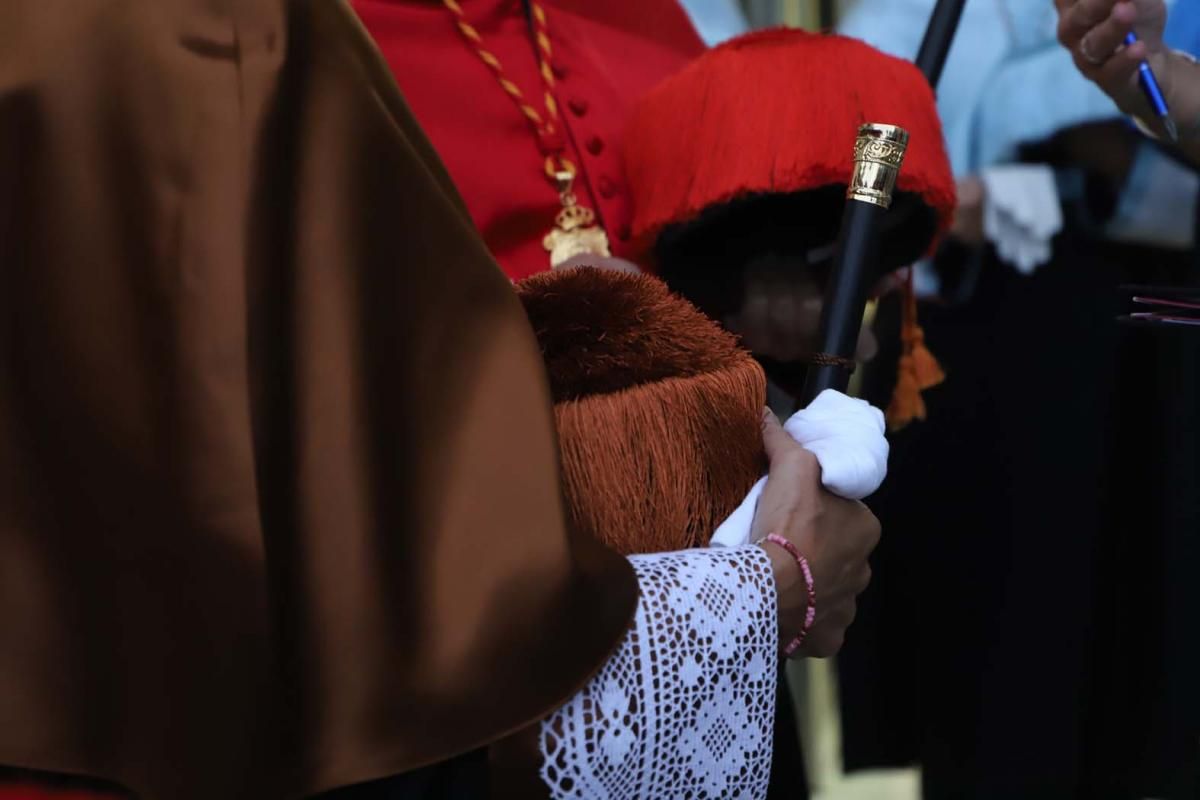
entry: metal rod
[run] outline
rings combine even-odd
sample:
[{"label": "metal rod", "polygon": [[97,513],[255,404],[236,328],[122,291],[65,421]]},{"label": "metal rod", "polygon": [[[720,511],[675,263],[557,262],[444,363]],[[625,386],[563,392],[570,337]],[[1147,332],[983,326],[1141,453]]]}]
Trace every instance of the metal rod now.
[{"label": "metal rod", "polygon": [[[867,281],[858,279],[843,267],[832,271],[826,289],[818,331],[818,341],[823,342],[822,353],[844,359],[853,360],[867,299]],[[876,262],[878,246],[878,226],[885,212],[881,206],[850,199],[846,204],[837,248],[842,257],[834,263],[871,265]],[[806,370],[802,401],[806,405],[826,389],[847,390],[851,371],[835,364],[813,364]]]},{"label": "metal rod", "polygon": [[943,70],[966,0],[938,0],[931,17],[915,61],[916,65],[935,90]]},{"label": "metal rod", "polygon": [[[855,166],[847,192],[847,199],[831,272],[826,285],[818,333],[822,361],[838,361],[852,365],[866,304],[869,278],[877,261],[879,242],[879,223],[891,203],[898,175],[908,144],[908,133],[899,127],[877,123],[860,126],[853,152]],[[845,390],[849,382],[850,370],[835,363],[814,363],[807,371],[799,402],[805,406],[826,389]]]},{"label": "metal rod", "polygon": [[819,0],[818,11],[818,21],[819,29],[823,31],[833,30],[836,23],[836,17],[835,0]]},{"label": "metal rod", "polygon": [[[874,126],[863,126],[855,149],[856,171],[849,190],[834,262],[826,289],[818,337],[819,353],[841,359],[852,359],[861,325],[867,297],[867,282],[875,267],[878,255],[879,223],[884,211],[889,204],[907,139],[906,133],[890,177],[891,182],[876,200],[856,194],[855,181],[863,181],[861,153],[863,131]],[[941,75],[967,0],[938,0],[930,19],[915,64],[935,90]],[[809,367],[798,405],[805,406],[826,388],[845,390],[851,373],[843,367],[827,364],[815,364]]]}]

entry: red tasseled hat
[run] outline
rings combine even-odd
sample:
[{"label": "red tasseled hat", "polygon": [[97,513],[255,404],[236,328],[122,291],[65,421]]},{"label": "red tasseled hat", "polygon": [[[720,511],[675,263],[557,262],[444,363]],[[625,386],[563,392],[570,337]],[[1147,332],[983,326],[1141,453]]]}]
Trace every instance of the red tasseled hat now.
[{"label": "red tasseled hat", "polygon": [[925,78],[912,63],[887,55],[856,39],[795,29],[772,29],[741,36],[712,49],[654,88],[638,103],[624,136],[625,165],[634,201],[634,235],[649,241],[666,227],[694,219],[710,207],[749,195],[801,192],[848,183],[852,168],[852,146],[859,126],[869,121],[903,126],[912,137],[897,184],[898,194],[914,193],[936,214],[936,224],[922,250],[950,226],[955,206],[955,185],[944,143],[934,95]]},{"label": "red tasseled hat", "polygon": [[[742,229],[774,226],[777,236],[804,229],[826,232],[830,241],[836,233],[852,168],[852,147],[859,126],[867,121],[899,125],[910,133],[910,143],[898,181],[894,205],[882,231],[881,266],[888,270],[910,264],[929,251],[951,223],[956,203],[954,181],[932,90],[916,66],[849,37],[777,28],[740,37],[712,49],[640,99],[624,136],[626,170],[634,202],[634,234],[647,246],[675,254],[669,284],[682,288],[695,261],[712,259],[712,250],[755,246],[752,235],[741,236]],[[894,427],[925,414],[919,391],[941,381],[941,369],[925,348],[910,290],[905,300],[904,351],[897,390],[888,414]],[[705,236],[702,229],[722,219],[721,234]],[[738,232],[741,241],[728,245],[729,231]]]}]

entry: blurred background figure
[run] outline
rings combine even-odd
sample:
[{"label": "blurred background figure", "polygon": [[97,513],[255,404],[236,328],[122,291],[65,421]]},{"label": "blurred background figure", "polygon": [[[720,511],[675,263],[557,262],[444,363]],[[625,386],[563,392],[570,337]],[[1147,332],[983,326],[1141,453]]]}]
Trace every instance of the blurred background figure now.
[{"label": "blurred background figure", "polygon": [[[847,769],[919,763],[926,798],[1081,798],[1196,797],[1197,694],[1183,669],[1200,670],[1195,647],[1185,632],[1198,606],[1176,564],[1196,562],[1196,430],[1185,407],[1196,408],[1194,338],[1118,329],[1121,283],[1194,283],[1193,246],[1197,184],[1195,174],[1135,131],[1056,42],[1056,9],[1042,0],[971,0],[937,93],[960,191],[954,238],[917,271],[928,302],[921,315],[929,343],[950,376],[928,399],[930,419],[895,436],[891,477],[873,504],[888,533],[874,562],[877,579],[839,665]],[[933,0],[860,0],[846,4],[837,27],[901,57],[915,55]],[[868,397],[883,391],[891,378],[876,371],[864,387]]]},{"label": "blurred background figure", "polygon": [[1106,92],[1143,132],[1153,139],[1166,140],[1169,147],[1187,156],[1193,162],[1200,161],[1200,130],[1195,121],[1200,112],[1200,85],[1197,81],[1197,61],[1193,51],[1200,37],[1200,15],[1194,3],[1184,3],[1174,6],[1164,0],[1054,0],[1059,13],[1059,39],[1082,74]]},{"label": "blurred background figure", "polygon": [[[1117,326],[1132,284],[1194,285],[1198,282],[1195,243],[1199,181],[1191,165],[1138,131],[1112,100],[1077,71],[1072,54],[1058,44],[1056,5],[1048,0],[969,0],[938,94],[950,154],[959,184],[959,210],[950,241],[916,268],[927,341],[949,374],[946,383],[928,394],[929,418],[894,435],[891,477],[872,504],[888,532],[874,558],[875,579],[837,664],[838,688],[813,664],[801,719],[820,800],[939,798],[1200,798],[1200,793],[1200,671],[1196,636],[1200,599],[1187,572],[1200,562],[1199,458],[1196,335]],[[906,59],[915,55],[934,0],[746,0],[740,4],[751,28],[779,24],[839,30]],[[1200,49],[1200,3],[1170,2],[1165,46],[1196,54]],[[884,349],[867,372],[861,391],[877,405],[887,400],[895,357]],[[884,301],[878,313],[879,342],[892,342],[899,309]],[[705,2],[684,3],[702,31]],[[851,776],[838,776],[830,763],[840,758]],[[825,714],[835,693],[840,714]]]}]

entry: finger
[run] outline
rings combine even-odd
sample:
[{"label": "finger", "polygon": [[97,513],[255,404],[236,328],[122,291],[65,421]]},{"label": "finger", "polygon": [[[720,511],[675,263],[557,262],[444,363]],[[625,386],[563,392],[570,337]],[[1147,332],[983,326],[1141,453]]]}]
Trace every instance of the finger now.
[{"label": "finger", "polygon": [[859,502],[861,509],[868,517],[866,524],[869,526],[868,531],[866,554],[869,556],[879,544],[882,532],[881,523],[877,516],[872,512],[863,504]]},{"label": "finger", "polygon": [[827,632],[814,630],[804,645],[798,652],[798,655],[821,659],[833,657],[840,651],[844,642],[844,631],[839,629]]},{"label": "finger", "polygon": [[1123,49],[1107,61],[1094,75],[1094,80],[1102,87],[1110,91],[1115,91],[1124,86],[1128,85],[1138,71],[1141,61],[1146,57],[1145,43],[1139,42],[1131,46]]},{"label": "finger", "polygon": [[1079,53],[1089,64],[1100,65],[1109,61],[1123,45],[1125,37],[1133,28],[1133,24],[1136,17],[1136,11],[1130,3],[1121,2],[1116,5],[1109,17],[1094,27],[1084,35],[1078,47]]},{"label": "finger", "polygon": [[872,577],[872,571],[870,565],[865,565],[857,577],[855,595],[860,595],[869,587]]},{"label": "finger", "polygon": [[1060,15],[1058,33],[1060,42],[1073,52],[1077,52],[1080,41],[1097,25],[1109,17],[1117,0],[1079,0]]},{"label": "finger", "polygon": [[845,631],[851,627],[857,616],[857,601],[851,601],[843,614],[844,623],[842,628],[844,637]]},{"label": "finger", "polygon": [[849,626],[856,614],[856,604],[855,595],[851,593],[837,600],[828,600],[824,603],[824,607],[818,606],[817,618],[822,630],[843,630]]},{"label": "finger", "polygon": [[832,610],[822,618],[819,614],[819,621],[811,629],[801,649],[802,654],[807,657],[820,658],[828,658],[837,654],[843,648],[846,632],[849,625],[853,620],[854,614],[853,609],[838,609],[836,616]]},{"label": "finger", "polygon": [[784,429],[775,414],[769,409],[764,409],[762,416],[762,433],[764,447],[769,460],[773,462],[782,456],[787,451],[796,447],[796,443]]}]

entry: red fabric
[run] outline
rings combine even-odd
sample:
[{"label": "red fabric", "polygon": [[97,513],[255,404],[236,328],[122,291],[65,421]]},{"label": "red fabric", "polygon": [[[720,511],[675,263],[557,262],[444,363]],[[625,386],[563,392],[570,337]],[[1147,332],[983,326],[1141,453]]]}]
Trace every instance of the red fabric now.
[{"label": "red fabric", "polygon": [[[543,160],[531,127],[455,27],[451,15],[438,0],[353,0],[353,5],[385,57],[414,112],[446,164],[488,246],[511,279],[518,279],[549,268],[548,255],[541,243],[560,207],[557,193],[543,173]],[[621,135],[636,100],[653,85],[703,51],[703,44],[675,0],[544,0],[558,81],[557,95],[568,139],[566,156],[580,167],[575,193],[596,212],[609,235],[614,255],[637,261],[642,255],[631,243],[631,208],[621,157]],[[539,110],[543,109],[537,62],[520,0],[461,0],[466,15],[513,80]]]},{"label": "red fabric", "polygon": [[[936,211],[942,232],[950,225],[955,205],[955,187],[932,90],[915,66],[846,37],[779,29],[744,35],[709,51],[641,99],[626,132],[625,159],[636,208],[634,238],[648,241],[667,225],[691,220],[704,209],[752,193],[788,193],[848,182],[852,167],[852,147],[858,126],[866,122],[896,124],[908,130],[911,137],[897,188],[918,194]],[[688,119],[687,136],[679,135],[678,119]]]}]

